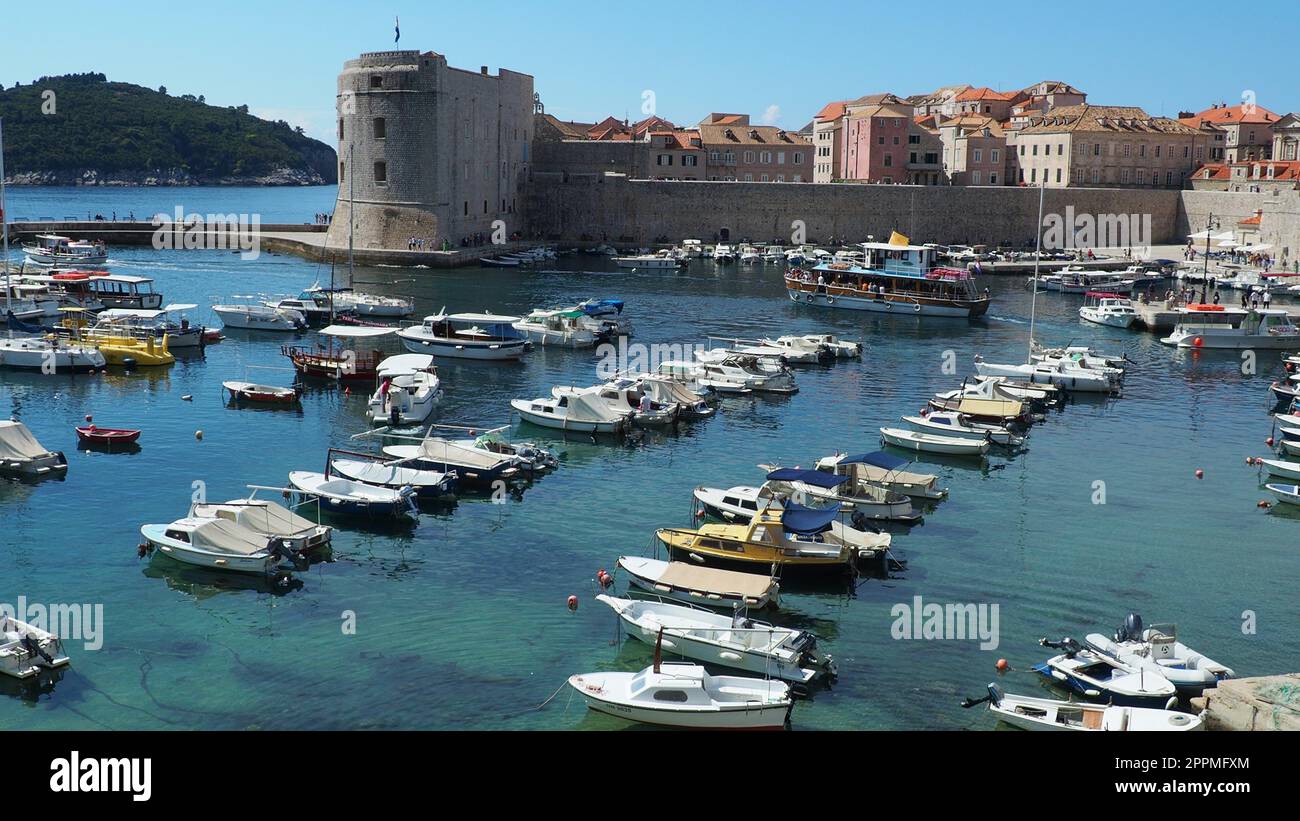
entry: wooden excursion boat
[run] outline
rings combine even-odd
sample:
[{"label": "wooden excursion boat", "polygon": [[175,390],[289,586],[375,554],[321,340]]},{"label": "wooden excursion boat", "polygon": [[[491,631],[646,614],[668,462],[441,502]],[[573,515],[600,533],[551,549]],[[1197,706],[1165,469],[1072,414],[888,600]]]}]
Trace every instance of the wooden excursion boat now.
[{"label": "wooden excursion boat", "polygon": [[319,333],[328,339],[327,343],[311,347],[305,346],[282,346],[281,353],[290,359],[296,371],[306,377],[351,382],[373,382],[376,378],[379,364],[385,357],[380,350],[363,351],[348,349],[342,340],[353,339],[374,339],[394,333],[398,329],[391,327],[347,326],[335,324],[322,329]]}]

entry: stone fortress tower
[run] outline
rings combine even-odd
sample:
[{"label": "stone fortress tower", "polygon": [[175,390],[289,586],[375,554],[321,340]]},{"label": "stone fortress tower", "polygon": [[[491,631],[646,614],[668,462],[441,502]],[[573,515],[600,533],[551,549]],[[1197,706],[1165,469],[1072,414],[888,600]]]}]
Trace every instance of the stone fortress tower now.
[{"label": "stone fortress tower", "polygon": [[450,67],[442,54],[404,50],[368,53],[347,62],[338,78],[337,100],[339,191],[334,217],[325,240],[330,251],[341,258],[348,245],[350,188],[355,202],[354,246],[358,250],[406,250],[412,236],[425,240],[424,250],[437,250],[447,241],[454,249],[478,231],[490,238],[494,220],[505,221],[507,235],[524,228],[519,213],[529,168],[534,106],[533,76],[501,69],[492,76],[485,65],[478,73]]}]

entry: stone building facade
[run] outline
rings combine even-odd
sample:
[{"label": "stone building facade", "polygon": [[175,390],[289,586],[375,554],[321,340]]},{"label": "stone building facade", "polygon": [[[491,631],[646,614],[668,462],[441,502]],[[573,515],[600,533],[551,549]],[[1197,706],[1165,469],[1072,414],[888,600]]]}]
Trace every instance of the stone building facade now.
[{"label": "stone building facade", "polygon": [[357,248],[406,248],[412,237],[424,240],[426,248],[458,244],[477,233],[490,236],[495,220],[504,220],[509,234],[524,227],[519,211],[530,164],[534,121],[533,77],[504,69],[492,76],[485,65],[477,72],[450,67],[444,57],[433,52],[389,51],[364,54],[347,62],[338,78],[337,113],[338,122],[339,196],[326,243],[330,249],[346,249],[351,222]]},{"label": "stone building facade", "polygon": [[772,126],[755,126],[750,124],[748,115],[738,114],[712,113],[696,127],[705,158],[705,177],[712,181],[809,183],[813,181],[814,154],[812,142],[797,133]]}]

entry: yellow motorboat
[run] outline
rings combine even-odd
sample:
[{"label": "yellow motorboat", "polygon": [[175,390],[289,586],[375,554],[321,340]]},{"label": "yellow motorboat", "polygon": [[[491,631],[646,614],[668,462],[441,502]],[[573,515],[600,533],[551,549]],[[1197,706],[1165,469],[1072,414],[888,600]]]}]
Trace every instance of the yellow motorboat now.
[{"label": "yellow motorboat", "polygon": [[169,352],[167,336],[163,336],[160,343],[156,342],[153,336],[147,336],[143,339],[128,335],[114,334],[104,334],[91,332],[84,335],[85,343],[98,348],[108,364],[137,367],[172,365],[176,361],[174,355]]},{"label": "yellow motorboat", "polygon": [[859,531],[841,521],[844,513],[837,509],[813,509],[789,503],[783,505],[774,503],[759,511],[747,524],[704,524],[697,529],[665,528],[656,531],[656,536],[668,549],[673,558],[723,568],[768,574],[786,571],[844,571],[863,562],[884,560],[891,542],[890,534]]}]

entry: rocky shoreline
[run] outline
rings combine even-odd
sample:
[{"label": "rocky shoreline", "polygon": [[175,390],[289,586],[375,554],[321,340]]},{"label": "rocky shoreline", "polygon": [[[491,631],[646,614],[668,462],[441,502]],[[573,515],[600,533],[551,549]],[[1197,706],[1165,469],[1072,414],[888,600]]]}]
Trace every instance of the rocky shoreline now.
[{"label": "rocky shoreline", "polygon": [[182,169],[159,169],[104,172],[94,169],[53,170],[16,173],[4,179],[7,186],[166,187],[211,186],[315,186],[329,184],[320,174],[312,169],[282,167],[260,176],[209,178],[195,176]]}]

